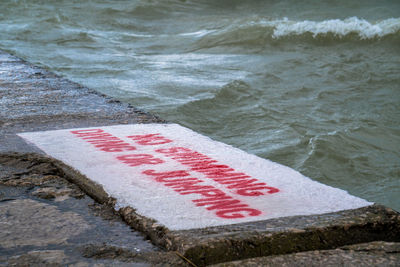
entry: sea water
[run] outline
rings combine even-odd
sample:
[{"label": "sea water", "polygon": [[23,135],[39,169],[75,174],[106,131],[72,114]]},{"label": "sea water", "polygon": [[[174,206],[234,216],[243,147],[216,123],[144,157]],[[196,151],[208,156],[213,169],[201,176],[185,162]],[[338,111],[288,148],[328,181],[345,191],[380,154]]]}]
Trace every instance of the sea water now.
[{"label": "sea water", "polygon": [[343,189],[354,195],[400,210],[400,1],[357,1],[353,0],[319,1],[239,1],[120,0],[116,1],[96,0],[87,1],[1,0],[0,5],[0,48],[103,93],[117,98],[211,137],[262,157],[287,165],[320,182]]}]

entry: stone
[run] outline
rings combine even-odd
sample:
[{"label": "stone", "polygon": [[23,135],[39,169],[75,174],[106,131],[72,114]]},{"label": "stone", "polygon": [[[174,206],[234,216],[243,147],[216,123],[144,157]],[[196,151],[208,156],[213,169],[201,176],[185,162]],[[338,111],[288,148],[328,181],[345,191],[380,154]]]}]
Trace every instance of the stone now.
[{"label": "stone", "polygon": [[61,244],[66,243],[68,239],[81,233],[90,228],[86,222],[79,214],[71,212],[60,212],[56,207],[29,199],[16,199],[18,200],[9,201],[0,204],[0,246],[7,248],[22,246],[42,246],[52,244]]}]

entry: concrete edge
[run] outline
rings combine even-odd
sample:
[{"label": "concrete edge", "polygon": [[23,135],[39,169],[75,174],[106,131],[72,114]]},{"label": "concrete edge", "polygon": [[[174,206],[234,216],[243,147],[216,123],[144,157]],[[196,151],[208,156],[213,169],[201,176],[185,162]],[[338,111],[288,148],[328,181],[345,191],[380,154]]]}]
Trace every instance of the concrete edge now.
[{"label": "concrete edge", "polygon": [[[139,109],[131,104],[122,101],[116,98],[97,91],[91,88],[85,86],[77,82],[70,80],[62,74],[58,74],[51,70],[50,70],[48,66],[42,64],[32,63],[24,59],[19,56],[15,55],[13,51],[6,49],[0,49],[0,56],[4,54],[12,59],[4,62],[11,63],[17,63],[25,65],[30,68],[38,70],[44,71],[43,75],[50,76],[57,79],[61,82],[66,82],[85,92],[89,94],[95,95],[106,100],[107,103],[112,104],[117,104],[127,109],[132,113],[134,113],[137,115],[142,115],[152,119],[152,122],[163,123],[169,123],[168,121],[163,119],[156,115],[145,110]],[[41,116],[37,115],[35,116],[31,116],[30,120],[34,121]],[[83,115],[69,115],[72,117],[83,117]],[[64,115],[52,116],[53,117],[64,117],[67,115],[63,114]],[[11,121],[18,121],[21,119],[11,119]],[[115,123],[118,124],[118,122]]]},{"label": "concrete edge", "polygon": [[[125,207],[117,211],[132,228],[145,234],[154,244],[165,248],[170,251],[176,251],[197,265],[202,266],[224,262],[256,257],[291,253],[312,250],[333,249],[341,246],[380,240],[385,241],[400,241],[400,213],[380,205],[373,205],[367,207],[333,213],[317,215],[288,217],[256,222],[191,230],[171,231],[154,220],[138,214],[132,207]],[[110,205],[115,209],[115,200],[106,193],[102,186],[92,181],[78,171],[56,159],[41,154],[12,152],[12,153],[0,154],[0,157],[7,157],[36,162],[53,164],[67,180],[77,185],[87,194],[100,203]]]},{"label": "concrete edge", "polygon": [[[190,230],[171,231],[154,220],[136,213],[133,207],[125,207],[117,211],[128,225],[146,235],[154,244],[179,253],[197,265],[201,266],[249,258],[291,253],[311,250],[332,249],[346,245],[375,241],[400,241],[400,213],[380,205],[373,205],[367,207],[351,210],[319,215],[287,217],[255,222]],[[60,161],[45,155],[33,153],[22,153],[14,152],[2,154],[0,156],[36,162],[53,164],[67,180],[77,185],[88,195],[100,203],[109,205],[115,209],[116,201],[107,194],[102,186],[92,181],[78,171]]]},{"label": "concrete edge", "polygon": [[[236,260],[250,258],[315,250],[334,249],[346,245],[376,241],[387,241],[396,242],[400,241],[400,213],[380,205],[373,205],[363,208],[313,216],[298,216],[281,218],[253,223],[248,223],[229,226],[173,232],[174,242],[174,248],[200,266]],[[297,228],[290,227],[291,223]],[[275,226],[277,230],[270,230]]]},{"label": "concrete edge", "polygon": [[110,197],[105,191],[102,186],[92,181],[85,176],[80,173],[76,170],[60,161],[49,156],[36,153],[29,153],[12,152],[8,153],[1,153],[0,156],[2,158],[9,158],[20,159],[32,162],[39,163],[49,163],[55,166],[59,170],[60,174],[64,177],[70,182],[75,184],[88,195],[98,202],[102,204],[106,204],[108,203],[112,205],[114,204],[115,200]]}]

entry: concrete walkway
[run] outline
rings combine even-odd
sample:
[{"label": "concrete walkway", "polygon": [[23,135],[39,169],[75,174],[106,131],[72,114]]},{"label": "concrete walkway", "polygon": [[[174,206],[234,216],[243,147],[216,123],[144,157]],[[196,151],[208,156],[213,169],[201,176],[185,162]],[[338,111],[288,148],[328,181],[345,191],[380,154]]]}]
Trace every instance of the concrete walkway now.
[{"label": "concrete walkway", "polygon": [[[181,231],[173,231],[157,226],[152,227],[147,218],[142,218],[129,208],[118,211],[113,210],[114,202],[104,192],[68,166],[45,155],[42,151],[24,141],[15,133],[23,132],[135,123],[165,123],[161,119],[88,89],[10,55],[0,51],[0,248],[0,266],[57,266],[61,265],[84,266],[152,266],[156,265],[177,266],[205,265],[230,266],[358,266],[363,265],[400,266],[400,213],[378,205],[325,215],[289,217],[238,225]],[[132,230],[131,226],[141,231]]]}]

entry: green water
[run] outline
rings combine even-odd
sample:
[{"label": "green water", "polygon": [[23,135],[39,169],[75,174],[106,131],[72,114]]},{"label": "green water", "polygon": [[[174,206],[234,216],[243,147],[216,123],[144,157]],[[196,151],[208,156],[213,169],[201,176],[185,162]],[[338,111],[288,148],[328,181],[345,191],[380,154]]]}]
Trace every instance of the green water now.
[{"label": "green water", "polygon": [[107,1],[103,0],[81,1],[33,1],[1,0],[0,5],[0,48],[47,68],[87,86],[205,134],[213,138],[296,169],[315,180],[344,189],[355,195],[400,210],[400,1],[394,1],[167,1]]}]

